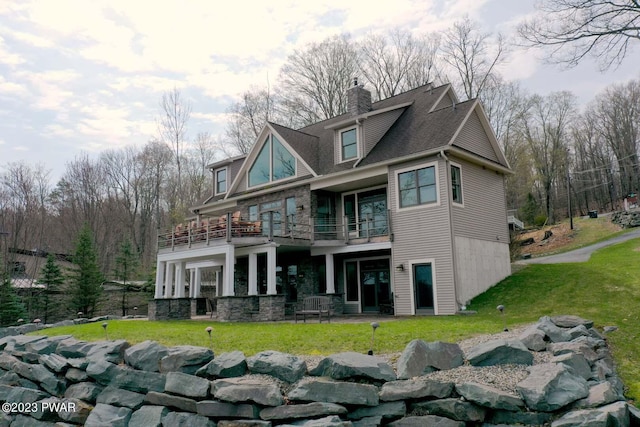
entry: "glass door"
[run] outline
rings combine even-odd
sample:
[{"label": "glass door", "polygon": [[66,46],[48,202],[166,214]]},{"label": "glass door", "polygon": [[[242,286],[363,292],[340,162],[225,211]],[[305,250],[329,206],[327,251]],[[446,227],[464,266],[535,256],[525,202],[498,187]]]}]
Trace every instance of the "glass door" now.
[{"label": "glass door", "polygon": [[434,313],[433,275],[432,274],[432,264],[428,263],[423,264],[413,264],[413,276],[415,297],[416,311],[420,311]]},{"label": "glass door", "polygon": [[388,304],[390,300],[390,285],[389,262],[388,258],[382,259],[360,261],[360,278],[362,301],[362,312],[380,311],[380,304]]}]

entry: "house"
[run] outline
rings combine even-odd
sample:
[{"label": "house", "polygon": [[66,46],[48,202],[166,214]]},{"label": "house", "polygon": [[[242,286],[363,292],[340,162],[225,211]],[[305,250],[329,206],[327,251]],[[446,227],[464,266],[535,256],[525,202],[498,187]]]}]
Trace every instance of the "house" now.
[{"label": "house", "polygon": [[426,85],[372,104],[370,92],[355,82],[348,92],[348,113],[296,130],[268,122],[248,154],[211,164],[213,179],[211,197],[193,209],[193,219],[159,235],[155,296],[149,308],[151,318],[188,317],[196,299],[202,296],[201,277],[206,272],[214,277],[209,299],[219,320],[277,320],[299,307],[304,296],[329,295],[337,313],[392,312],[396,315],[451,315],[473,298],[510,274],[509,244],[504,177],[511,172],[478,99],[459,102],[451,86]]}]

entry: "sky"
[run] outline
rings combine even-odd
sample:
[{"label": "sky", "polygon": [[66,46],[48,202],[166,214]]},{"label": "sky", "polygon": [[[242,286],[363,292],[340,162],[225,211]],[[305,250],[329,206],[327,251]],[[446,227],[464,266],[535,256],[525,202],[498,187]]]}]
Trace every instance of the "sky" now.
[{"label": "sky", "polygon": [[[102,151],[131,145],[142,146],[156,135],[162,95],[176,87],[192,106],[188,137],[193,140],[199,132],[223,135],[229,106],[249,87],[273,84],[288,55],[312,42],[319,42],[330,36],[348,32],[354,40],[370,33],[387,33],[396,27],[418,34],[443,31],[466,16],[480,23],[485,31],[502,34],[513,40],[515,25],[534,12],[534,0],[395,0],[392,7],[376,8],[370,0],[318,0],[311,2],[294,0],[244,1],[184,0],[0,0],[0,174],[12,162],[23,162],[49,171],[54,182],[62,176],[66,164],[81,155],[98,156]],[[499,71],[506,80],[517,80],[525,90],[543,95],[560,90],[572,91],[583,105],[610,84],[640,78],[640,46],[637,46],[620,67],[601,74],[595,61],[587,61],[568,71],[544,63],[539,52],[514,49]]]}]

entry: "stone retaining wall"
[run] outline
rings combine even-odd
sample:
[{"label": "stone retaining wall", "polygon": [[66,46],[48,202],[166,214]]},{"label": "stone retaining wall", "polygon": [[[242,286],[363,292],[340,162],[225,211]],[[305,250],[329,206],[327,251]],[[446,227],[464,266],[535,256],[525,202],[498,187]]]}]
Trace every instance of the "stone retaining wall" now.
[{"label": "stone retaining wall", "polygon": [[611,220],[612,222],[621,226],[624,228],[640,227],[640,210],[636,210],[634,211],[619,211],[612,214]]},{"label": "stone retaining wall", "polygon": [[[70,336],[58,337],[11,335],[16,329],[0,333],[0,402],[17,404],[0,414],[0,426],[52,426],[56,425],[117,426],[209,426],[232,427],[285,426],[489,426],[493,425],[610,426],[637,425],[640,421],[639,411],[624,401],[622,386],[616,374],[605,339],[588,321],[571,316],[561,316],[554,318],[543,317],[516,340],[499,339],[479,344],[464,353],[457,344],[413,340],[405,349],[393,369],[383,358],[350,352],[330,355],[311,369],[301,357],[267,350],[249,358],[237,351],[215,356],[210,349],[190,346],[165,347],[149,340],[132,346],[124,341],[81,342]],[[531,366],[525,378],[517,383],[515,391],[505,391],[500,384],[484,384],[477,381],[432,379],[428,373],[444,374],[468,367],[502,367],[532,365],[535,352],[550,352],[548,362]]]}]

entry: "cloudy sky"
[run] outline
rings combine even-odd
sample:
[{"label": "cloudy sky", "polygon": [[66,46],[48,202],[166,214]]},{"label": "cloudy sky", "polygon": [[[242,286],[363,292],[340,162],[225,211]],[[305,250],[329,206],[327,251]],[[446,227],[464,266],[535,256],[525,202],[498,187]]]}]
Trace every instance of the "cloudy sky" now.
[{"label": "cloudy sky", "polygon": [[[244,1],[184,0],[0,0],[0,173],[7,163],[22,161],[51,170],[54,179],[62,175],[66,163],[83,152],[93,156],[105,149],[144,144],[157,133],[156,120],[160,112],[159,102],[163,93],[175,87],[193,104],[188,134],[193,138],[199,131],[220,134],[224,131],[226,109],[238,95],[253,85],[263,86],[276,79],[280,67],[293,50],[332,35],[348,32],[356,39],[370,32],[387,32],[396,26],[418,34],[443,30],[466,15],[482,24],[486,31],[513,34],[513,25],[533,12],[533,0],[394,0],[393,7],[375,8],[370,0],[318,0],[311,2],[294,0]],[[639,46],[620,68],[600,74],[592,61],[568,71],[543,64],[533,52],[515,51],[500,71],[507,80],[520,80],[525,89],[542,94],[560,90],[571,90],[583,104],[608,84],[639,78],[640,50]]]}]

